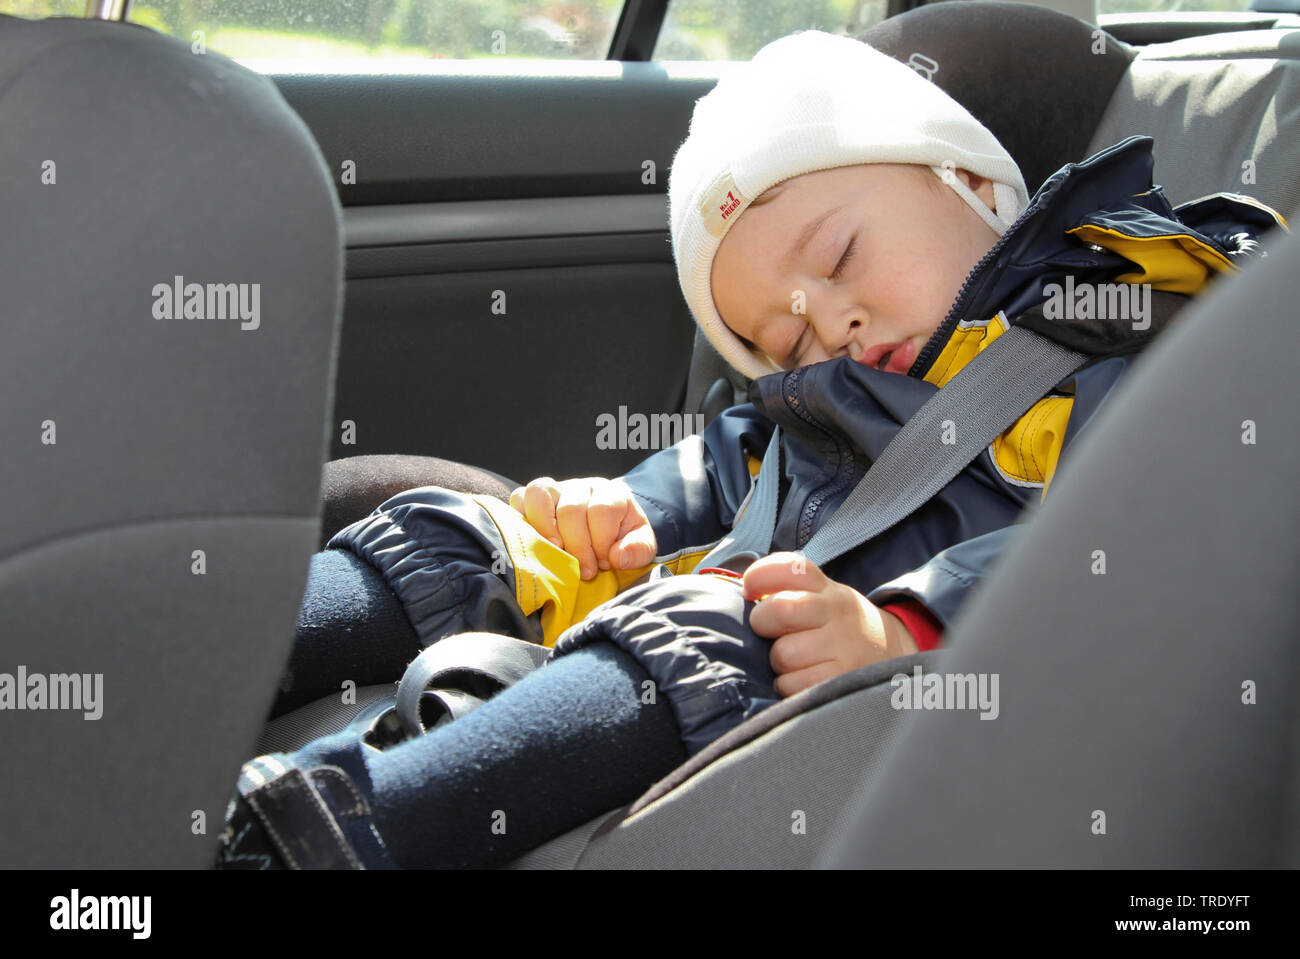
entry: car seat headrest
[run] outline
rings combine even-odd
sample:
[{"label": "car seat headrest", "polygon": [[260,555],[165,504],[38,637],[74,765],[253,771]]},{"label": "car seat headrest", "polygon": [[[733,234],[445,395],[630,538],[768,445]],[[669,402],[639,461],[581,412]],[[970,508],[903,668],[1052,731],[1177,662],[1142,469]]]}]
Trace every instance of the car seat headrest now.
[{"label": "car seat headrest", "polygon": [[1021,3],[972,1],[921,7],[874,25],[857,38],[921,71],[968,110],[995,135],[1019,165],[1031,194],[1063,164],[1086,159],[1089,143],[1113,93],[1136,51],[1076,17]]}]

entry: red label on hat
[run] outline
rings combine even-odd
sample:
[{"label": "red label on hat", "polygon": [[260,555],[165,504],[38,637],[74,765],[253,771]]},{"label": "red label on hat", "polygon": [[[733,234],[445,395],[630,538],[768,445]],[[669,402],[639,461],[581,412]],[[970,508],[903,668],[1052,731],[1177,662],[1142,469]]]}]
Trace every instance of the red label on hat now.
[{"label": "red label on hat", "polygon": [[730,172],[726,171],[711,184],[699,206],[699,211],[706,227],[712,235],[720,237],[725,233],[729,223],[747,202],[747,198],[737,188]]}]

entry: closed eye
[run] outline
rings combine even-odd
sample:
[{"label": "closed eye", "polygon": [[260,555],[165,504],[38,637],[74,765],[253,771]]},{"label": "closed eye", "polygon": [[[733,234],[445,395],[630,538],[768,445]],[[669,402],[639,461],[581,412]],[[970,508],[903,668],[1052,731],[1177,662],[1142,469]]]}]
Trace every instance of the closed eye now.
[{"label": "closed eye", "polygon": [[856,250],[857,238],[858,237],[854,236],[845,250],[838,263],[830,276],[831,279],[838,279],[849,260],[851,260]]}]

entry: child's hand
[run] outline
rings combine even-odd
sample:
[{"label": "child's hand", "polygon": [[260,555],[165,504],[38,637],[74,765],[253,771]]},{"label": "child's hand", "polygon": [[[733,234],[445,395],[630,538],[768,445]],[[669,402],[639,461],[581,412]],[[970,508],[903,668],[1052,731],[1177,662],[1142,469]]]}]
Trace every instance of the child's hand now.
[{"label": "child's hand", "polygon": [[770,660],[777,677],[776,690],[784,698],[844,672],[917,651],[915,643],[900,618],[876,606],[851,587],[829,579],[816,565],[797,553],[776,553],[755,561],[742,576],[745,599],[758,601],[750,616],[750,628],[760,636],[774,639]]},{"label": "child's hand", "polygon": [[533,527],[554,544],[577,557],[583,580],[594,578],[598,569],[630,569],[649,564],[657,553],[657,540],[648,519],[628,487],[620,481],[594,477],[558,482],[549,477],[542,477],[514,490],[510,497],[510,505],[524,516]]}]

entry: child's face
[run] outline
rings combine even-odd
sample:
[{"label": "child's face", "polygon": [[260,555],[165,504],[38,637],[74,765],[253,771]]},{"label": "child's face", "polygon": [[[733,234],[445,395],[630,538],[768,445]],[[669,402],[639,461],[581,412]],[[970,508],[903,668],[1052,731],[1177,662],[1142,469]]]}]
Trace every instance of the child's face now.
[{"label": "child's face", "polygon": [[[997,234],[928,167],[900,164],[865,164],[809,173],[784,181],[746,210],[730,228],[716,253],[711,275],[713,298],[724,323],[786,370],[844,355],[878,368],[905,374],[948,312],[967,275],[998,239]],[[960,169],[954,173],[990,207],[994,206],[992,183]]]}]

